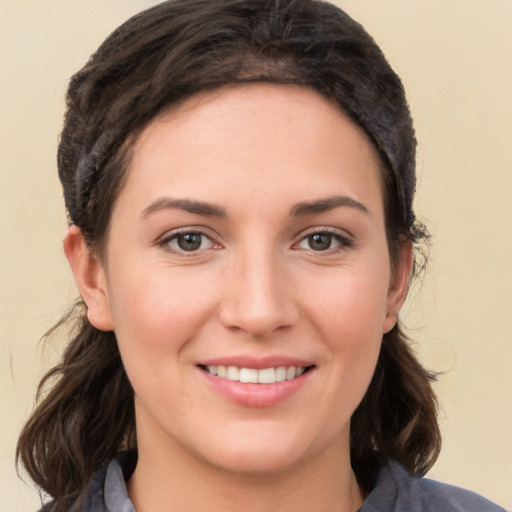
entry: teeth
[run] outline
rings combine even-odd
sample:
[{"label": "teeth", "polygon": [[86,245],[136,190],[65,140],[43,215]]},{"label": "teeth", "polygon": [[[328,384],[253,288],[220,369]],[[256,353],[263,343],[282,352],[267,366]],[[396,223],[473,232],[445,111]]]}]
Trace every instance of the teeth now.
[{"label": "teeth", "polygon": [[286,376],[287,372],[286,367],[277,367],[275,371],[275,378],[276,382],[281,382],[286,380]]},{"label": "teeth", "polygon": [[242,368],[240,370],[240,382],[247,383],[257,383],[258,381],[258,370],[254,369]]},{"label": "teeth", "polygon": [[206,370],[212,375],[218,376],[233,381],[238,381],[244,383],[253,383],[272,384],[278,382],[282,382],[286,380],[291,380],[300,376],[304,373],[305,368],[292,366],[288,367],[267,368],[263,369],[240,368],[233,366],[215,366],[206,366]]},{"label": "teeth", "polygon": [[268,384],[277,382],[276,381],[275,372],[274,368],[266,368],[268,369],[263,369],[258,371],[258,382],[261,383]]},{"label": "teeth", "polygon": [[228,380],[237,381],[239,380],[239,376],[240,372],[239,368],[238,368],[234,366],[229,366],[226,371],[226,377]]}]

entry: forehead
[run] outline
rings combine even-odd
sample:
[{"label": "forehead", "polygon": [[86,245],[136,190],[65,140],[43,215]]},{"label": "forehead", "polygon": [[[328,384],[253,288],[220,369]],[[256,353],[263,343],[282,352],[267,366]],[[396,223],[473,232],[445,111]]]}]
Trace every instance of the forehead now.
[{"label": "forehead", "polygon": [[380,198],[382,194],[380,160],[376,150],[363,131],[332,102],[311,89],[299,86],[258,83],[224,88],[195,95],[184,102],[163,112],[144,129],[133,146],[126,188],[134,194],[133,200],[148,200],[165,189],[170,195],[210,200],[211,196],[232,201],[235,196],[245,200],[275,193],[279,188],[282,201],[301,195],[296,200],[306,200],[328,195],[333,186],[341,187],[343,192],[356,196],[363,196],[372,189]]}]

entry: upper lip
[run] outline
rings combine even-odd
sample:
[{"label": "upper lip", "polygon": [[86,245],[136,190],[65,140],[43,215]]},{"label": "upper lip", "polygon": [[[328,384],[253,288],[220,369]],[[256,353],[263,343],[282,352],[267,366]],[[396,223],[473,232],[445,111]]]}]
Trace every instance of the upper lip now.
[{"label": "upper lip", "polygon": [[313,362],[289,356],[276,355],[274,356],[256,357],[252,356],[235,356],[219,357],[205,360],[198,363],[199,366],[233,366],[241,368],[259,369],[283,367],[305,367],[314,366]]}]

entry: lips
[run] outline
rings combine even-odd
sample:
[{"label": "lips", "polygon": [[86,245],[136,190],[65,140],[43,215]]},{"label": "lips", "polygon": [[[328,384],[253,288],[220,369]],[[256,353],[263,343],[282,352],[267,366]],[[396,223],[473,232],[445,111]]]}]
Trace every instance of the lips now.
[{"label": "lips", "polygon": [[316,366],[310,362],[294,358],[282,357],[269,357],[261,359],[242,357],[232,357],[205,361],[197,365],[212,389],[232,402],[249,407],[267,407],[274,406],[285,400],[300,390],[304,384],[308,381]]}]

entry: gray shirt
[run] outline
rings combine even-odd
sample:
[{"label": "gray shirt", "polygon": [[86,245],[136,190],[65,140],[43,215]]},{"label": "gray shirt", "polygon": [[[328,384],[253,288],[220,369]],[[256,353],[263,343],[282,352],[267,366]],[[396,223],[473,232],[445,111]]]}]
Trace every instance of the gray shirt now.
[{"label": "gray shirt", "polygon": [[[390,461],[385,461],[378,470],[375,484],[364,503],[359,512],[507,512],[503,508],[472,492],[425,478],[419,478],[411,475],[397,463]],[[124,454],[115,459],[104,469],[97,472],[91,480],[88,497],[84,506],[83,512],[137,512],[128,496],[125,481],[133,469],[134,463],[133,455]]]}]

